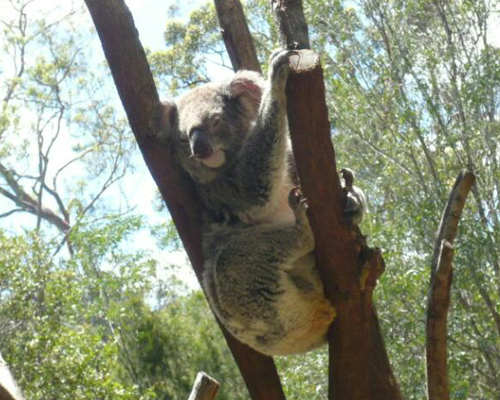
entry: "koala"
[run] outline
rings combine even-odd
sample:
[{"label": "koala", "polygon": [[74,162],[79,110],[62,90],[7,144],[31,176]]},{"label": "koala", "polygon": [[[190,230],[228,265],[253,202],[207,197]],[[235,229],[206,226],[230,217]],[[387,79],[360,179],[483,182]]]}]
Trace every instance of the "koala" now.
[{"label": "koala", "polygon": [[[174,144],[176,154],[183,168],[191,177],[202,200],[207,220],[203,236],[203,249],[205,261],[202,285],[213,310],[229,332],[242,342],[262,353],[272,356],[303,352],[316,348],[325,342],[328,328],[335,316],[335,310],[325,297],[322,284],[315,266],[314,250],[315,242],[307,215],[307,204],[300,192],[289,142],[285,88],[289,70],[289,51],[279,51],[271,57],[268,80],[256,72],[239,71],[230,79],[221,83],[209,83],[189,91],[176,102],[164,103],[161,112],[162,133]],[[358,189],[350,186],[346,210],[353,221],[358,221],[364,210],[364,197]]]}]

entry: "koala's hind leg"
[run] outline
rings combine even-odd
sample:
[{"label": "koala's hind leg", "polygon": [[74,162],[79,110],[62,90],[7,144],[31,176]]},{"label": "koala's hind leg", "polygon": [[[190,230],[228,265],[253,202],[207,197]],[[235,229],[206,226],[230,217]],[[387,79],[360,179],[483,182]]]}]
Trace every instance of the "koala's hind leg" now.
[{"label": "koala's hind leg", "polygon": [[284,286],[292,277],[287,277],[306,256],[310,257],[314,247],[314,239],[305,215],[305,202],[295,203],[298,220],[293,224],[279,226],[267,224],[237,228],[222,228],[220,232],[209,233],[204,239],[206,260],[204,278],[204,285],[212,304],[223,320],[253,321],[261,318],[269,328],[278,335],[281,329],[275,314],[275,307],[279,302],[286,290]]},{"label": "koala's hind leg", "polygon": [[212,258],[217,258],[218,274],[227,272],[236,275],[235,269],[241,268],[242,275],[254,274],[256,270],[264,269],[275,270],[292,268],[293,263],[312,252],[315,246],[314,237],[306,214],[307,210],[307,204],[299,189],[293,189],[289,196],[289,203],[295,215],[295,223],[286,225],[262,224],[251,227],[236,229],[227,228],[229,232],[215,233],[206,238],[206,244],[212,243],[211,250]]}]

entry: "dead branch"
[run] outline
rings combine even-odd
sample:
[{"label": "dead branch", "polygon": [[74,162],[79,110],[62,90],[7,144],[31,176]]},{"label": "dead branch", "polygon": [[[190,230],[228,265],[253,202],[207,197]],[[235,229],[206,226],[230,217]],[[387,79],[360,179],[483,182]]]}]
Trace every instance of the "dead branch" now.
[{"label": "dead branch", "polygon": [[261,68],[257,58],[257,54],[255,48],[246,20],[240,0],[214,0],[215,5],[221,29],[221,34],[223,39],[234,70],[245,69],[261,72]]},{"label": "dead branch", "polygon": [[[198,277],[202,275],[203,263],[201,244],[201,205],[188,176],[175,161],[171,147],[160,144],[151,134],[158,128],[154,118],[155,112],[160,103],[159,98],[148,63],[131,15],[123,0],[85,0],[98,33],[119,94],[130,124],[146,163],[166,203],[192,265]],[[284,400],[284,395],[274,363],[272,358],[264,356],[244,345],[229,335],[225,329],[221,327],[230,348],[244,378],[252,399],[259,400]]]},{"label": "dead branch", "polygon": [[441,244],[442,240],[446,240],[452,245],[457,234],[458,224],[465,202],[466,197],[471,188],[475,180],[474,174],[468,171],[462,170],[457,178],[442,215],[435,244],[433,257],[431,263],[431,277],[434,275],[437,267],[440,253]]},{"label": "dead branch", "polygon": [[14,177],[13,172],[0,163],[0,174],[5,180],[12,192],[0,187],[0,194],[9,199],[24,211],[39,217],[47,221],[56,227],[62,232],[66,232],[71,228],[68,222],[59,216],[52,210],[39,204],[38,199],[27,193],[25,190]]},{"label": "dead branch", "polygon": [[426,355],[428,390],[428,400],[450,400],[449,389],[447,359],[447,318],[450,301],[450,294],[452,279],[453,242],[457,234],[458,224],[467,196],[475,180],[474,175],[467,171],[462,171],[457,178],[442,216],[437,236],[431,268],[431,280],[428,298],[426,332]]},{"label": "dead branch", "polygon": [[7,365],[0,354],[0,400],[23,400],[23,397]]},{"label": "dead branch", "polygon": [[452,280],[452,270],[453,248],[449,242],[442,240],[440,248],[440,254],[436,271],[429,295],[429,303],[427,311],[426,337],[427,341],[426,352],[427,371],[428,381],[428,400],[449,400],[449,390],[447,360],[447,315],[450,302],[450,292]]},{"label": "dead branch", "polygon": [[188,400],[214,400],[216,397],[219,390],[220,386],[219,382],[212,378],[204,372],[198,372],[194,385]]}]

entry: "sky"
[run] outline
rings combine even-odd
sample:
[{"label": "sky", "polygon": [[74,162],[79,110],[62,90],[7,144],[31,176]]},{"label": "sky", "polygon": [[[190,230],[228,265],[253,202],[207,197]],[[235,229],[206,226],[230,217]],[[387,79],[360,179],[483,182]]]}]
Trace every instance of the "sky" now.
[{"label": "sky", "polygon": [[[166,17],[169,7],[174,2],[167,0],[168,1],[150,0],[125,0],[133,16],[135,24],[138,30],[140,39],[144,46],[154,50],[159,50],[164,48],[163,34],[165,30],[166,21]],[[192,1],[183,2],[183,9],[188,10]]]},{"label": "sky", "polygon": [[[142,42],[146,46],[154,50],[158,50],[164,47],[163,35],[165,23],[165,19],[169,6],[175,2],[171,0],[125,0],[128,6],[131,11]],[[500,15],[498,15],[490,21],[490,42],[500,48]],[[181,14],[188,15],[189,11],[193,9],[198,5],[203,3],[203,0],[187,0],[180,3],[180,8]]]}]

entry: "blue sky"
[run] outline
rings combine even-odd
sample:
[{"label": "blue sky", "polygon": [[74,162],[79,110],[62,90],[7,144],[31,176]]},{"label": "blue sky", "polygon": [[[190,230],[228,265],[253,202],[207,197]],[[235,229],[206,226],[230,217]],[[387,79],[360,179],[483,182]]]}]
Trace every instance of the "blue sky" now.
[{"label": "blue sky", "polygon": [[[141,41],[145,47],[148,47],[153,50],[159,50],[164,47],[163,32],[164,34],[168,9],[168,7],[175,2],[169,0],[165,1],[155,0],[125,0],[133,15],[135,24],[138,30]],[[194,7],[194,3],[189,8],[189,2],[185,2],[183,8],[187,9]]]}]

